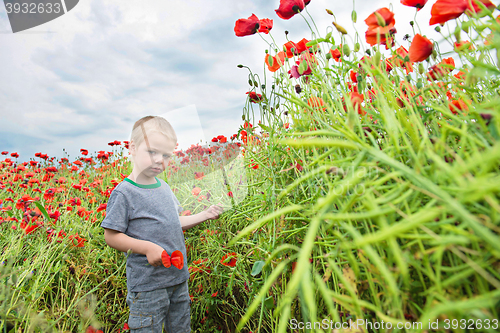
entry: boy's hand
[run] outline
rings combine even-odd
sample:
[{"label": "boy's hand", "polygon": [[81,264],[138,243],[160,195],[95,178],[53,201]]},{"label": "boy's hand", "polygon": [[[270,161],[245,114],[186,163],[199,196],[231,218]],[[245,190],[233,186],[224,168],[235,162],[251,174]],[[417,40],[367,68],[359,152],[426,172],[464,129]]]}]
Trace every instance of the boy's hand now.
[{"label": "boy's hand", "polygon": [[150,242],[150,244],[148,247],[146,254],[148,261],[149,264],[155,267],[162,266],[162,260],[161,256],[164,249],[160,246],[154,243]]},{"label": "boy's hand", "polygon": [[211,219],[211,220],[218,219],[220,214],[223,212],[223,208],[219,206],[215,205],[213,205],[209,207],[203,212],[205,214],[206,220]]}]

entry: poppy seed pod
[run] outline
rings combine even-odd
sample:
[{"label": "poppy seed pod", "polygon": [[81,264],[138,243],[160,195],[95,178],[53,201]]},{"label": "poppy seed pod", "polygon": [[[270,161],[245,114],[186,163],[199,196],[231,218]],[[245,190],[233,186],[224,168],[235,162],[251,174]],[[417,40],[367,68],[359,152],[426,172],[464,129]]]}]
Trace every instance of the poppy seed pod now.
[{"label": "poppy seed pod", "polygon": [[348,58],[350,54],[350,49],[348,44],[343,44],[342,49],[343,52]]}]

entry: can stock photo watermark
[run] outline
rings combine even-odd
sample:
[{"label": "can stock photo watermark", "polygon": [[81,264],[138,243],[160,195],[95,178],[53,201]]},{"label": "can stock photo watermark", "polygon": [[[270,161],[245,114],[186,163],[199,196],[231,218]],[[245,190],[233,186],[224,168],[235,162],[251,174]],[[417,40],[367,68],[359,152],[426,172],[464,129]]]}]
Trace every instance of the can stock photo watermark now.
[{"label": "can stock photo watermark", "polygon": [[62,16],[74,8],[78,4],[79,0],[3,0],[12,31],[14,33],[27,30],[34,27],[39,26]]}]

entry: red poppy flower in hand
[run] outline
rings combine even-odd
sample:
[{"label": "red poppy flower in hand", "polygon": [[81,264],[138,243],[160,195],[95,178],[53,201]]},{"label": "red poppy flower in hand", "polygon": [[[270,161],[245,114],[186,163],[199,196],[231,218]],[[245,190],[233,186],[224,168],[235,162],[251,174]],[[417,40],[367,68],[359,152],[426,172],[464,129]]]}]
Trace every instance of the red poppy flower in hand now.
[{"label": "red poppy flower in hand", "polygon": [[167,268],[169,268],[171,265],[171,259],[165,249],[162,253],[161,257],[163,266]]},{"label": "red poppy flower in hand", "polygon": [[182,269],[184,265],[184,260],[182,252],[181,252],[177,250],[173,252],[170,259],[172,265],[178,268],[178,269]]},{"label": "red poppy flower in hand", "polygon": [[424,37],[419,34],[416,34],[409,49],[409,57],[411,62],[420,62],[425,60],[432,54],[433,46],[432,42],[428,38]]},{"label": "red poppy flower in hand", "polygon": [[261,24],[260,21],[255,14],[253,14],[247,19],[238,19],[236,22],[234,29],[236,36],[240,37],[245,36],[252,35],[258,32]]}]

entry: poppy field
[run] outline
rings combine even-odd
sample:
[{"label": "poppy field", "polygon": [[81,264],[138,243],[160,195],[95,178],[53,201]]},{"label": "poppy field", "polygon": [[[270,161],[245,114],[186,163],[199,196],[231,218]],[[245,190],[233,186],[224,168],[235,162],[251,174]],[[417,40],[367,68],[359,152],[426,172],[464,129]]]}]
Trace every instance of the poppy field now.
[{"label": "poppy field", "polygon": [[[215,135],[208,146],[192,145],[189,149],[176,151],[167,171],[160,175],[170,185],[184,209],[182,215],[195,214],[220,201],[227,210],[216,220],[210,220],[185,232],[190,278],[192,332],[467,332],[498,332],[500,324],[500,45],[500,20],[497,7],[489,0],[401,0],[401,4],[415,8],[416,17],[423,6],[432,6],[430,22],[409,22],[415,34],[400,37],[397,32],[398,15],[388,7],[375,8],[364,20],[366,30],[360,34],[338,24],[330,8],[323,13],[333,20],[325,32],[319,31],[306,8],[315,4],[310,0],[280,0],[276,13],[279,20],[306,20],[312,33],[299,41],[288,40],[288,33],[273,31],[273,20],[252,15],[235,21],[236,38],[259,34],[268,44],[260,55],[266,71],[259,74],[244,65],[237,66],[248,73],[249,88],[239,130],[229,138]],[[111,191],[133,170],[126,152],[128,141],[109,142],[110,150],[91,153],[82,147],[80,156],[58,160],[40,152],[29,158],[3,150],[0,165],[0,331],[8,332],[128,332],[124,254],[107,246],[100,226]],[[163,265],[180,265],[179,253],[165,254]],[[425,36],[418,26],[432,26],[438,35]],[[440,52],[446,42],[454,51]],[[357,12],[352,10],[352,22],[358,21]]]}]

